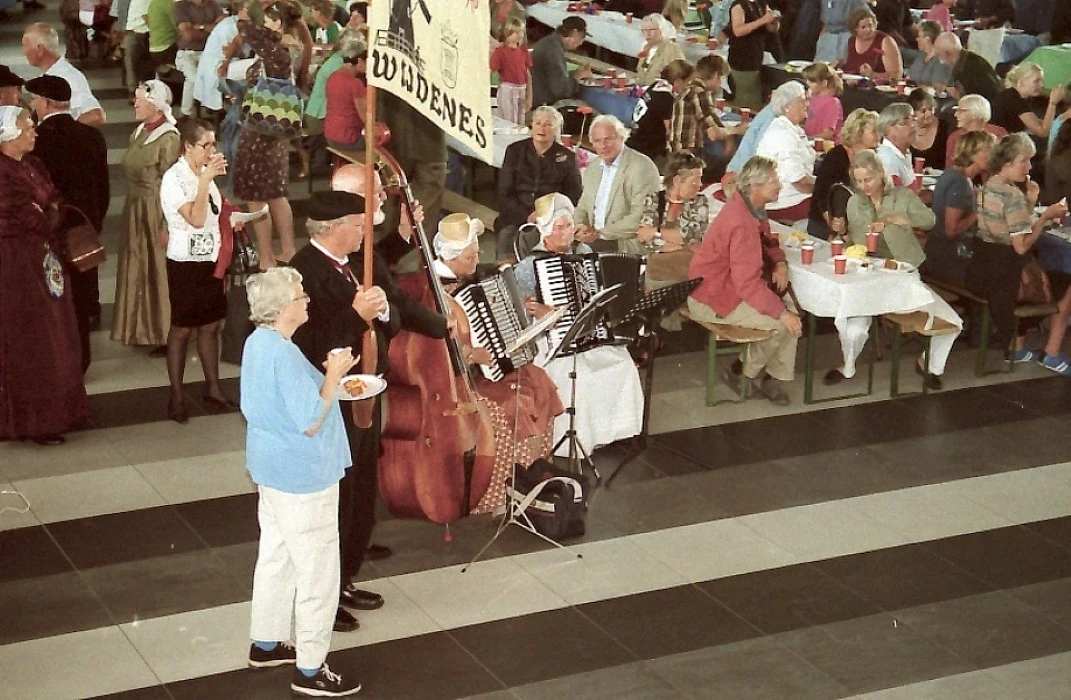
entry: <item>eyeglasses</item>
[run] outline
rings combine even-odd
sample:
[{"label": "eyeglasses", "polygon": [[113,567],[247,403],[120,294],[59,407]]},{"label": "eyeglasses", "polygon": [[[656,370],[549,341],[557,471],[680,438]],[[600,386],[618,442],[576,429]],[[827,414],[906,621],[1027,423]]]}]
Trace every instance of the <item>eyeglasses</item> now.
[{"label": "eyeglasses", "polygon": [[196,143],[193,147],[198,147],[202,148],[207,151],[216,149],[216,144],[213,140],[213,142],[200,143]]},{"label": "eyeglasses", "polygon": [[310,296],[307,294],[303,294],[290,300],[286,303],[287,305],[298,301],[303,301],[307,302],[311,300]]}]

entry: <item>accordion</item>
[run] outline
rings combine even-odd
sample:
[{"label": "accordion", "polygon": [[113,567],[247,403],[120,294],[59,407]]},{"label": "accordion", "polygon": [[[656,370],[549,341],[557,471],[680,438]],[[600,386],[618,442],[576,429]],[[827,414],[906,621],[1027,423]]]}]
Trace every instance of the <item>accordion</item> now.
[{"label": "accordion", "polygon": [[467,285],[455,293],[454,297],[462,307],[468,319],[477,344],[487,349],[493,357],[492,365],[481,365],[480,369],[487,379],[496,382],[523,366],[533,362],[537,351],[528,343],[508,355],[508,349],[523,333],[530,323],[512,269],[506,269],[501,274]]},{"label": "accordion", "polygon": [[638,299],[642,286],[643,258],[631,255],[615,253],[589,253],[576,255],[548,255],[534,259],[537,294],[540,303],[552,306],[564,306],[567,310],[561,319],[548,332],[551,348],[560,344],[580,313],[596,294],[618,284],[622,285],[619,295],[609,307],[607,317],[599,321],[592,332],[577,339],[563,354],[574,353],[615,340],[611,328],[626,318]]}]

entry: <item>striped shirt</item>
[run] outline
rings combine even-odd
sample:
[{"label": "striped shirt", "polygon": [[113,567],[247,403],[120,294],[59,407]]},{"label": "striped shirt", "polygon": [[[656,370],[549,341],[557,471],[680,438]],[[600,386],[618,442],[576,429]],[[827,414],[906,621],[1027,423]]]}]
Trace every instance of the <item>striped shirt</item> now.
[{"label": "striped shirt", "polygon": [[983,187],[979,196],[978,209],[978,225],[977,236],[984,241],[997,244],[1011,245],[1012,237],[1031,233],[1031,208],[1023,192],[1013,182],[996,175],[991,177]]}]

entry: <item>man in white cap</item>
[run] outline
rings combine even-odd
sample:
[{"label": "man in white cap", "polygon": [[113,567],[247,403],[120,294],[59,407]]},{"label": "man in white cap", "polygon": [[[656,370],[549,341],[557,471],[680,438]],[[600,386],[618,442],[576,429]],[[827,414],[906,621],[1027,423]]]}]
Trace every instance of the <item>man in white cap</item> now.
[{"label": "man in white cap", "polygon": [[[32,154],[41,159],[64,200],[84,213],[97,232],[101,230],[110,202],[110,191],[106,141],[98,129],[76,121],[70,113],[71,87],[63,78],[48,74],[27,81],[25,88],[29,96],[29,105],[38,118],[37,137]],[[88,368],[91,358],[89,332],[100,325],[99,281],[97,268],[82,272],[68,265],[82,346],[82,371]],[[81,225],[81,216],[70,211],[63,219],[67,227]]]},{"label": "man in white cap", "polygon": [[71,117],[90,126],[98,126],[106,122],[106,114],[99,102],[93,95],[86,76],[71,64],[61,53],[58,35],[55,29],[46,23],[35,23],[27,27],[22,36],[22,51],[28,62],[48,75],[60,77],[67,81],[71,89],[70,108]]}]

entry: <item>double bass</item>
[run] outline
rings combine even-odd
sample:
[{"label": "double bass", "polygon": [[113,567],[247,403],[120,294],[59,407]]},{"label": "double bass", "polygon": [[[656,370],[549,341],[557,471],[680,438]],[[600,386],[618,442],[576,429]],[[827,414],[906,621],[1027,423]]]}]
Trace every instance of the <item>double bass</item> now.
[{"label": "double bass", "polygon": [[399,280],[399,285],[424,305],[454,320],[456,337],[448,332],[446,339],[437,339],[404,330],[392,339],[389,353],[391,366],[385,400],[385,418],[378,469],[380,494],[387,508],[396,516],[423,519],[446,525],[465,516],[476,506],[489,486],[495,459],[494,427],[486,404],[475,391],[474,381],[461,349],[461,341],[467,340],[468,322],[459,304],[447,294],[434,270],[431,247],[422,225],[412,215],[417,204],[401,166],[381,144],[376,149],[395,180],[384,185],[388,191],[402,194],[403,214],[409,217],[423,258],[424,275],[415,274]]}]

